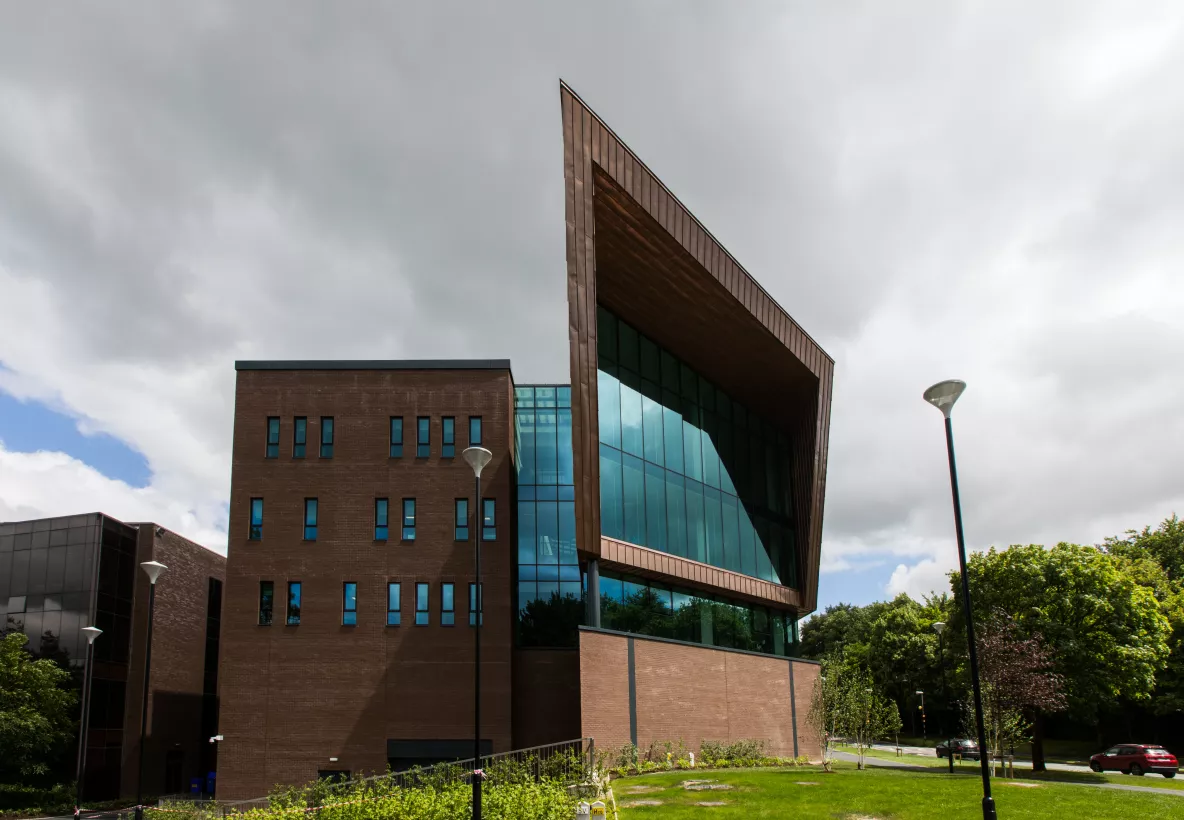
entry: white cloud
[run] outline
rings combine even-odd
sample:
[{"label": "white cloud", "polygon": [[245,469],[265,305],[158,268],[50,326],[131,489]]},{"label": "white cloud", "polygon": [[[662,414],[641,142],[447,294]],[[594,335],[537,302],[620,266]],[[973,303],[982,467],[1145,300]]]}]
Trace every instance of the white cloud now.
[{"label": "white cloud", "polygon": [[110,479],[84,463],[63,453],[47,452],[24,453],[7,450],[0,441],[0,520],[8,521],[78,514],[88,512],[102,512],[124,521],[152,521],[184,535],[222,554],[226,553],[226,533],[212,521],[195,512],[187,502],[168,495],[157,487],[134,488],[121,481]]}]

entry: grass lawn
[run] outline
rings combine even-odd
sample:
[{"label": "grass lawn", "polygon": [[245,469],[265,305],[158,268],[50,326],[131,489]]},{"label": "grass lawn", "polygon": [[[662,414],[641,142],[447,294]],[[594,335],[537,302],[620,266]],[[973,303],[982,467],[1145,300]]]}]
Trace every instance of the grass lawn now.
[{"label": "grass lawn", "polygon": [[[882,769],[856,770],[853,764],[841,764],[829,775],[817,767],[778,769],[666,773],[619,779],[612,785],[623,820],[707,818],[819,818],[847,820],[952,820],[981,818],[981,781],[968,775]],[[993,780],[993,792],[1000,815],[1008,820],[1064,817],[1097,820],[1125,820],[1137,816],[1175,816],[1184,810],[1184,797],[1090,788],[1061,783]],[[679,784],[688,779],[704,779],[732,787],[726,790],[688,791]],[[724,804],[701,807],[701,802]]]}]

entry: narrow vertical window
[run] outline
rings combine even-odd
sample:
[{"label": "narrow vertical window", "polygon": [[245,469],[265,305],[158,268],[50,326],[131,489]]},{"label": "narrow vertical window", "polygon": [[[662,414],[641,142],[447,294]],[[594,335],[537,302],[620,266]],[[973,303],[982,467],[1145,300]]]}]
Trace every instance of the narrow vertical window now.
[{"label": "narrow vertical window", "polygon": [[455,622],[455,603],[454,584],[450,582],[441,583],[441,624],[447,626],[452,626]]},{"label": "narrow vertical window", "polygon": [[483,444],[482,431],[482,418],[479,416],[471,416],[469,419],[469,446],[479,446]]},{"label": "narrow vertical window", "polygon": [[342,624],[352,626],[357,625],[357,586],[356,582],[343,582],[343,611]]},{"label": "narrow vertical window", "polygon": [[416,502],[414,498],[404,498],[403,503],[402,540],[407,541],[415,540],[416,534]]},{"label": "narrow vertical window", "polygon": [[[477,621],[477,615],[479,607],[477,599],[478,595],[477,588],[478,585],[474,583],[469,583],[469,624],[471,627],[476,625]],[[483,613],[482,611],[481,622],[483,626]],[[483,598],[483,583],[481,589]],[[483,607],[483,599],[480,605]]]},{"label": "narrow vertical window", "polygon": [[266,457],[270,459],[278,458],[279,452],[280,428],[280,417],[267,417],[267,434]]},{"label": "narrow vertical window", "polygon": [[455,499],[455,506],[454,541],[467,541],[469,536],[468,523],[468,506],[467,499]]},{"label": "narrow vertical window", "polygon": [[403,455],[403,421],[402,417],[390,417],[390,458],[401,458]]},{"label": "narrow vertical window", "polygon": [[250,503],[250,517],[249,540],[260,541],[262,537],[263,515],[263,498],[251,498]]},{"label": "narrow vertical window", "polygon": [[334,432],[334,417],[321,417],[321,431],[320,458],[333,458]]},{"label": "narrow vertical window", "polygon": [[288,597],[286,623],[288,625],[298,625],[300,622],[301,606],[301,582],[288,582]]},{"label": "narrow vertical window", "polygon": [[426,458],[430,457],[430,417],[417,417],[417,458]]},{"label": "narrow vertical window", "polygon": [[429,607],[429,583],[416,583],[415,616],[415,625],[428,625],[430,622]]},{"label": "narrow vertical window", "polygon": [[274,583],[271,581],[261,581],[259,591],[259,604],[258,621],[259,625],[271,625],[273,617],[274,595]]},{"label": "narrow vertical window", "polygon": [[455,421],[454,417],[444,417],[442,420],[442,445],[441,456],[447,458],[451,458],[455,456]]},{"label": "narrow vertical window", "polygon": [[496,510],[495,499],[484,498],[483,505],[482,540],[487,541],[492,541],[496,540]]},{"label": "narrow vertical window", "polygon": [[397,626],[401,624],[401,590],[400,583],[396,582],[388,582],[388,603],[387,626]]},{"label": "narrow vertical window", "polygon": [[389,500],[384,498],[375,499],[375,518],[374,539],[378,541],[384,541],[388,539],[389,527]]},{"label": "narrow vertical window", "polygon": [[309,541],[313,541],[317,540],[318,519],[318,502],[316,498],[305,498],[304,533],[304,540]]},{"label": "narrow vertical window", "polygon": [[295,417],[294,422],[293,458],[304,458],[305,456],[307,437],[307,417]]}]

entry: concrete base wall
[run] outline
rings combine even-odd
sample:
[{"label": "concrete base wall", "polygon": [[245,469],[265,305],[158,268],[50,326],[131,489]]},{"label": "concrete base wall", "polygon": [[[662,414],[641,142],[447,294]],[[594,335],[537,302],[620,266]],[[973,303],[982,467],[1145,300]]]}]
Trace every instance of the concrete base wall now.
[{"label": "concrete base wall", "polygon": [[767,754],[782,756],[804,755],[815,761],[821,758],[821,741],[810,729],[807,718],[819,667],[815,662],[771,657],[583,628],[580,634],[580,664],[582,735],[593,738],[599,750],[634,742],[644,751],[651,743],[682,740],[690,750],[697,751],[702,741],[732,742],[743,739],[763,739]]}]

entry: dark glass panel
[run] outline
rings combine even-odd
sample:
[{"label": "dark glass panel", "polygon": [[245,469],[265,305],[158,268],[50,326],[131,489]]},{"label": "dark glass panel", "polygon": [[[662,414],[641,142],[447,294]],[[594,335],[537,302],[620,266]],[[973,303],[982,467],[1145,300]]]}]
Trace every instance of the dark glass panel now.
[{"label": "dark glass panel", "polygon": [[714,440],[716,424],[715,415],[704,411],[701,417],[702,430],[701,439],[704,473],[704,483],[711,487],[720,488],[720,463]]},{"label": "dark glass panel", "polygon": [[719,567],[724,567],[722,514],[719,490],[709,487],[704,487],[704,500],[707,542],[707,563]]},{"label": "dark glass panel", "polygon": [[557,502],[548,502],[540,501],[536,503],[537,529],[537,552],[539,564],[557,564],[559,559],[559,537],[558,506]]},{"label": "dark glass panel", "polygon": [[578,560],[577,556],[576,533],[574,502],[565,502],[561,501],[558,505],[559,549],[559,559],[561,564],[575,565]]},{"label": "dark glass panel", "polygon": [[517,456],[518,484],[535,484],[535,411],[529,410],[516,412],[516,425],[519,436]]},{"label": "dark glass panel", "polygon": [[622,456],[624,540],[634,544],[645,545],[645,496],[643,463],[640,459],[626,454]]},{"label": "dark glass panel", "polygon": [[751,520],[742,502],[738,505],[739,521],[740,551],[741,569],[743,573],[751,576],[758,577],[756,553],[756,539]]},{"label": "dark glass panel", "polygon": [[530,501],[518,501],[518,564],[536,564],[536,547],[535,504]]},{"label": "dark glass panel", "polygon": [[[41,549],[35,548],[29,552],[27,589],[28,593],[43,593],[47,590],[46,579],[48,560],[48,548]],[[48,532],[44,533],[48,537]],[[39,534],[34,532],[34,536]]]},{"label": "dark glass panel", "polygon": [[688,558],[702,562],[707,562],[707,538],[703,488],[699,482],[688,479],[685,482],[686,494]]},{"label": "dark glass panel", "polygon": [[563,485],[574,485],[573,443],[572,434],[572,414],[570,409],[558,410],[556,415],[557,423],[557,483]]},{"label": "dark glass panel", "polygon": [[618,322],[619,342],[619,365],[637,374],[640,374],[640,354],[639,339],[637,331],[625,322]]},{"label": "dark glass panel", "polygon": [[646,536],[645,546],[665,552],[670,550],[667,539],[667,516],[665,494],[666,479],[664,470],[655,464],[648,463],[644,464],[645,479]]},{"label": "dark glass panel", "polygon": [[597,345],[598,356],[605,358],[614,363],[617,361],[617,321],[615,316],[604,308],[598,306],[597,317],[597,330],[598,334]]},{"label": "dark glass panel", "polygon": [[536,432],[535,436],[536,458],[536,474],[534,484],[556,484],[558,475],[557,428],[556,410],[551,409],[539,409],[536,414]]},{"label": "dark glass panel", "polygon": [[738,503],[735,497],[721,493],[722,510],[723,552],[724,568],[736,572],[740,572],[742,568],[740,549],[740,545]]},{"label": "dark glass panel", "polygon": [[656,383],[660,381],[660,354],[659,349],[648,337],[640,336],[640,373],[642,377]]},{"label": "dark glass panel", "polygon": [[667,469],[665,473],[666,488],[665,492],[668,551],[675,555],[687,557],[687,513],[685,500],[684,477]]},{"label": "dark glass panel", "polygon": [[622,477],[621,453],[602,443],[600,447],[601,503],[601,532],[607,537],[622,539],[624,535],[623,502],[624,491]]},{"label": "dark glass panel", "polygon": [[664,389],[677,393],[680,388],[680,364],[674,356],[665,350],[661,350],[661,384]]}]

